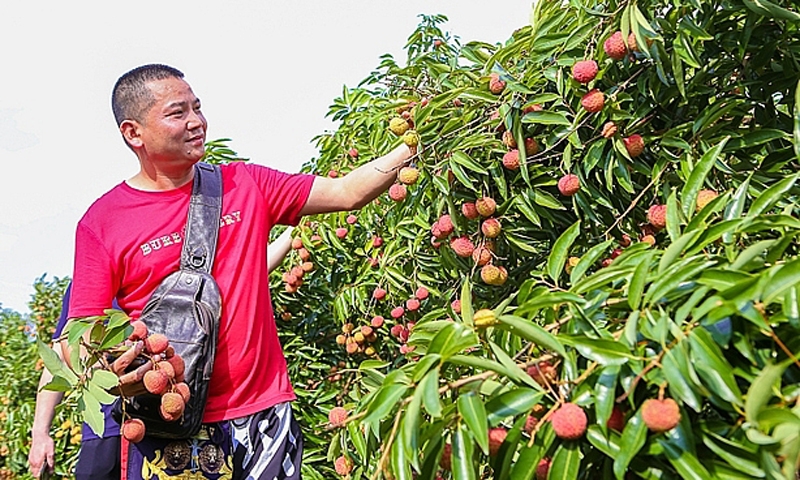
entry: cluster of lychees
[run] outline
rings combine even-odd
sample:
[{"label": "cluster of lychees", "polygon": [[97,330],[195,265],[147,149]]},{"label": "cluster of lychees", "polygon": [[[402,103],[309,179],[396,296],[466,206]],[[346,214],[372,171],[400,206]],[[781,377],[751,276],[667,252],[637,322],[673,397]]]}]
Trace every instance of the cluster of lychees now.
[{"label": "cluster of lychees", "polygon": [[371,325],[364,325],[358,328],[352,323],[348,323],[342,326],[342,333],[336,336],[336,340],[337,344],[344,345],[348,354],[362,353],[368,356],[373,356],[377,353],[375,349],[371,344],[375,343],[378,339],[376,330],[383,325],[383,317],[377,316],[372,319]]},{"label": "cluster of lychees", "polygon": [[[414,347],[407,344],[412,329],[415,323],[414,321],[406,321],[405,324],[401,323],[408,312],[418,312],[422,306],[422,302],[428,298],[430,294],[427,288],[421,286],[416,289],[413,295],[406,300],[402,305],[398,305],[391,309],[390,315],[396,323],[390,330],[391,335],[400,342],[400,353],[404,355],[414,350]],[[382,301],[387,297],[387,292],[384,288],[378,287],[373,292],[372,297],[377,301]],[[372,319],[373,324],[378,318],[382,325],[384,318],[379,316]]]},{"label": "cluster of lychees", "polygon": [[[144,345],[143,356],[152,363],[152,368],[145,373],[143,379],[144,386],[149,393],[161,396],[160,415],[166,421],[178,421],[183,414],[186,404],[190,397],[190,388],[184,381],[185,363],[181,357],[169,343],[168,338],[162,334],[149,334],[146,324],[138,320],[131,323],[134,329],[128,340],[135,341],[143,341]],[[144,423],[140,419],[128,418],[122,423],[122,434],[128,441],[136,443],[142,440],[146,432]]]},{"label": "cluster of lychees", "polygon": [[[303,278],[305,274],[314,271],[315,266],[311,259],[311,251],[304,246],[302,238],[297,237],[292,240],[292,247],[296,252],[299,259],[299,264],[293,266],[282,275],[282,279],[285,285],[284,290],[288,293],[295,293],[303,283]],[[320,235],[313,235],[310,240],[314,243],[321,241]],[[283,318],[288,320],[292,317],[287,318]]]},{"label": "cluster of lychees", "polygon": [[[473,202],[466,202],[462,204],[462,214],[468,220],[481,220],[480,229],[483,237],[477,247],[468,236],[464,235],[451,239],[450,247],[457,256],[464,258],[472,258],[476,265],[481,267],[480,275],[485,284],[498,286],[504,284],[509,276],[505,267],[495,264],[494,247],[494,240],[502,233],[502,226],[500,220],[493,216],[496,212],[497,206],[496,202],[492,197],[484,196]],[[441,227],[451,220],[449,216],[442,216],[432,227],[432,242],[434,247],[438,248],[441,244],[437,241],[443,239],[450,233]],[[438,237],[437,232],[442,232]]]},{"label": "cluster of lychees", "polygon": [[[401,138],[406,145],[414,151],[420,143],[420,136],[414,129],[413,111],[417,104],[416,102],[411,102],[397,109],[398,116],[390,119],[388,128],[392,133]],[[389,189],[389,195],[391,199],[397,202],[403,201],[408,194],[407,185],[412,185],[416,183],[419,177],[419,170],[413,166],[407,166],[400,169],[398,173],[398,183],[393,184]],[[424,108],[428,103],[428,98],[423,98],[419,105]]]}]

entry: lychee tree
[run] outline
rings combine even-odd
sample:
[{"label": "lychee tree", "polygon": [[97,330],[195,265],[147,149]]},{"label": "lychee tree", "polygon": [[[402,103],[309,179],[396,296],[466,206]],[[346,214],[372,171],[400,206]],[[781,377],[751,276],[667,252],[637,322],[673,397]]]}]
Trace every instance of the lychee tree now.
[{"label": "lychee tree", "polygon": [[[399,186],[361,211],[313,218],[303,225],[289,268],[274,278],[276,307],[284,322],[284,343],[303,347],[287,353],[299,392],[303,420],[313,427],[307,464],[319,466],[310,478],[326,478],[331,470],[352,478],[553,478],[794,478],[800,449],[800,412],[796,411],[800,314],[797,199],[800,117],[796,110],[800,38],[796,7],[785,8],[765,1],[535,2],[530,23],[501,45],[461,41],[441,31],[442,16],[425,17],[409,39],[405,66],[388,56],[357,88],[345,89],[329,110],[341,128],[317,138],[320,154],[305,170],[338,176],[406,139],[409,129],[419,135],[421,148]],[[327,447],[326,466],[318,455]]]}]

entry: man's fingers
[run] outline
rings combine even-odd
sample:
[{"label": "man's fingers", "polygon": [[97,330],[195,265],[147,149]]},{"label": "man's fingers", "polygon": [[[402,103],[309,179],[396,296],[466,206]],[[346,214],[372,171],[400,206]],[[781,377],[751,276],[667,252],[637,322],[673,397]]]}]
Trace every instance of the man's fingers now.
[{"label": "man's fingers", "polygon": [[136,342],[130,349],[125,352],[111,364],[110,368],[112,372],[121,377],[122,377],[125,371],[137,357],[141,352],[143,348],[143,342]]}]

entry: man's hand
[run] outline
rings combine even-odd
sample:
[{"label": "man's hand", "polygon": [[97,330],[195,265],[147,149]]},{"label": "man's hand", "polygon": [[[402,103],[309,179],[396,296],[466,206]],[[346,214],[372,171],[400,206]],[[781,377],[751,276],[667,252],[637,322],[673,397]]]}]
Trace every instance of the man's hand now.
[{"label": "man's hand", "polygon": [[[117,388],[112,389],[111,393],[117,395],[121,393],[126,396],[133,396],[148,393],[143,383],[144,374],[148,371],[152,369],[153,362],[149,361],[129,372],[125,372],[136,360],[141,353],[144,347],[144,343],[138,340],[133,346],[114,361],[109,367],[112,372],[119,377],[119,384]],[[158,354],[153,360],[159,361]]]},{"label": "man's hand", "polygon": [[43,468],[47,468],[48,473],[54,473],[54,440],[47,434],[34,434],[32,440],[31,447],[28,458],[31,475],[35,478],[41,478]]}]

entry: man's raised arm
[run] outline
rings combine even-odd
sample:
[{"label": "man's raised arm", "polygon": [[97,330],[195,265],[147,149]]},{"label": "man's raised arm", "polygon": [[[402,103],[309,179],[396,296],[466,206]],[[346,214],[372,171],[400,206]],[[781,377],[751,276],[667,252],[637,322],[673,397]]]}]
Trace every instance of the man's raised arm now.
[{"label": "man's raised arm", "polygon": [[395,181],[398,169],[413,156],[412,150],[405,144],[401,145],[385,155],[363,165],[342,178],[334,179],[319,176],[315,179],[308,199],[300,214],[305,215],[360,209],[382,193]]}]

